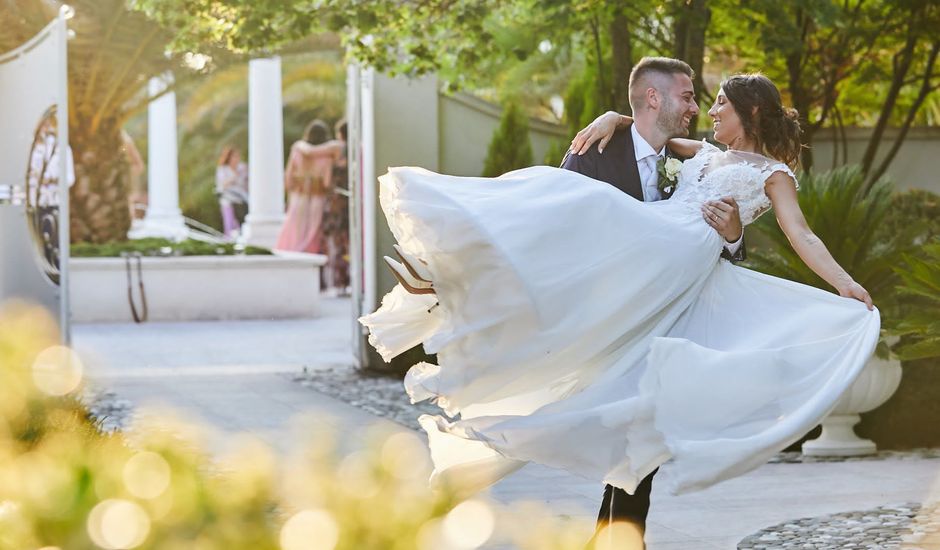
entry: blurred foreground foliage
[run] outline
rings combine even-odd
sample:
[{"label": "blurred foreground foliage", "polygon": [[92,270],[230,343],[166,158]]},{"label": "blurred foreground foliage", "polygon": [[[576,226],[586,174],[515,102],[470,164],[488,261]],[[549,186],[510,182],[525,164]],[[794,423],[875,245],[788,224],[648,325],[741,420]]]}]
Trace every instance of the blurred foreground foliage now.
[{"label": "blurred foreground foliage", "polygon": [[284,458],[276,455],[264,445],[248,438],[226,438],[226,452],[214,457],[206,446],[207,432],[168,413],[138,415],[135,427],[125,433],[102,433],[77,396],[83,384],[83,365],[74,352],[57,344],[55,324],[44,311],[11,304],[0,312],[0,549],[46,548],[71,549],[110,548],[226,550],[241,549],[470,549],[495,539],[511,540],[522,549],[583,548],[585,530],[573,530],[544,519],[530,505],[516,506],[509,515],[482,497],[461,500],[458,486],[431,492],[427,487],[429,463],[424,442],[411,432],[368,431],[362,449],[344,455],[336,450],[342,444],[321,417],[306,427],[303,451]]}]

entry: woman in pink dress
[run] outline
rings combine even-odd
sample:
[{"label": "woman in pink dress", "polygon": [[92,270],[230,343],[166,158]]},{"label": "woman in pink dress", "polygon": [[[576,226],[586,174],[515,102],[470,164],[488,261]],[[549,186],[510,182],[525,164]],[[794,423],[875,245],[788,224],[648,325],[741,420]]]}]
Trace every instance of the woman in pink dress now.
[{"label": "woman in pink dress", "polygon": [[[289,194],[287,215],[274,249],[312,253],[320,253],[324,250],[323,223],[328,194],[332,191],[332,160],[327,156],[306,157],[299,152],[296,147],[292,147],[285,173],[285,187]],[[304,141],[313,145],[322,144],[329,139],[329,127],[322,121],[318,119],[310,123],[304,133]]]}]

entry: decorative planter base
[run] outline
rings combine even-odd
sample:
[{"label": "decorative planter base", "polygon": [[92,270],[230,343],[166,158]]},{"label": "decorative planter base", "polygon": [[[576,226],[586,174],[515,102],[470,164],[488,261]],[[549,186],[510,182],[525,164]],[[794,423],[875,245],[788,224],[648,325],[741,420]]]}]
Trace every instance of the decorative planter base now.
[{"label": "decorative planter base", "polygon": [[[225,319],[278,319],[315,317],[318,312],[320,269],[327,261],[324,255],[279,253],[273,256],[223,256],[145,257],[141,259],[141,272],[148,313],[147,319],[155,321],[214,320]],[[129,301],[127,265],[124,258],[72,258],[69,264],[71,272],[71,308],[73,322],[129,322],[133,320]],[[130,293],[140,313],[142,308],[136,261],[132,260]]]},{"label": "decorative planter base", "polygon": [[838,402],[832,413],[821,422],[822,432],[819,438],[805,442],[802,446],[803,454],[809,456],[857,456],[875,453],[877,449],[875,443],[869,440],[860,438],[854,433],[853,426],[860,421],[859,413],[871,411],[886,402],[896,390],[900,382],[902,371],[900,362],[896,360],[885,360],[873,357],[869,361],[856,380],[849,388]]},{"label": "decorative planter base", "polygon": [[860,416],[856,414],[831,414],[821,423],[822,431],[818,438],[804,443],[802,447],[802,453],[807,456],[859,456],[873,454],[877,451],[875,443],[869,440],[860,438],[854,433],[853,426],[860,421]]}]

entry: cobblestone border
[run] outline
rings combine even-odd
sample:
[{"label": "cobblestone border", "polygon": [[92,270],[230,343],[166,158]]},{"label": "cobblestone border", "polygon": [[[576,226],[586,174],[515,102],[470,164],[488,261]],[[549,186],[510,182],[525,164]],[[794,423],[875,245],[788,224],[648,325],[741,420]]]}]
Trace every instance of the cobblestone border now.
[{"label": "cobblestone border", "polygon": [[90,386],[85,388],[81,396],[81,401],[88,409],[91,416],[98,421],[98,426],[101,431],[108,433],[124,430],[128,427],[132,419],[134,411],[134,405],[128,400],[119,398],[115,392]]},{"label": "cobblestone border", "polygon": [[764,529],[743,539],[736,547],[740,550],[801,549],[828,550],[875,549],[940,550],[940,502],[926,505],[911,503],[882,506],[871,510],[851,512],[794,520]]},{"label": "cobblestone border", "polygon": [[871,455],[848,457],[824,457],[806,456],[799,452],[780,452],[767,462],[771,464],[821,463],[840,462],[858,462],[863,461],[894,460],[940,459],[940,448],[919,448],[902,451],[895,451],[891,450],[879,451]]},{"label": "cobblestone border", "polygon": [[364,371],[350,367],[335,367],[326,369],[305,369],[301,372],[292,376],[293,380],[305,386],[364,410],[374,415],[391,420],[417,431],[420,427],[416,419],[423,414],[437,415],[442,413],[441,409],[435,405],[426,402],[412,404],[403,387],[402,381],[398,377]]}]

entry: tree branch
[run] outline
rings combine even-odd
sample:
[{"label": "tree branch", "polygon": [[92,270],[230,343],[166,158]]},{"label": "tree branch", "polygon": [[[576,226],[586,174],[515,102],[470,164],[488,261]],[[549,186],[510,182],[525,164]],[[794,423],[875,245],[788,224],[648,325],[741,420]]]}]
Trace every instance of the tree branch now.
[{"label": "tree branch", "polygon": [[598,95],[602,105],[599,105],[601,108],[604,102],[604,98],[609,92],[604,79],[605,73],[604,69],[600,38],[599,24],[597,16],[595,14],[592,20],[592,30],[595,47],[595,53],[597,57],[598,71]]},{"label": "tree branch", "polygon": [[933,68],[940,53],[940,41],[935,41],[932,46],[924,73],[922,79],[921,87],[917,97],[908,110],[908,113],[892,146],[876,170],[870,174],[867,188],[870,188],[885,172],[894,159],[909,130],[912,125],[917,113],[922,105],[924,101],[931,91],[930,81],[933,74]]},{"label": "tree branch", "polygon": [[[901,91],[903,81],[910,69],[917,40],[917,36],[914,26],[917,20],[916,13],[912,13],[907,29],[908,33],[904,47],[894,57],[892,61],[892,81],[877,121],[871,135],[862,160],[862,170],[866,175],[870,172],[875,156],[880,145],[880,141],[887,126]],[[867,192],[873,183],[870,179],[865,191]]]}]

